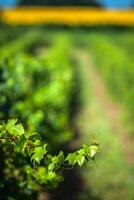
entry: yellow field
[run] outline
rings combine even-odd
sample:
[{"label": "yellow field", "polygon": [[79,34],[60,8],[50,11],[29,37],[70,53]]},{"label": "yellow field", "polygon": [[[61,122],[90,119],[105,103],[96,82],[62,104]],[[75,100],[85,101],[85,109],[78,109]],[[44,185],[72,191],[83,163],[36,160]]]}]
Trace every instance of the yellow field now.
[{"label": "yellow field", "polygon": [[80,24],[84,25],[101,24],[109,24],[130,25],[134,25],[134,10],[116,10],[118,11],[113,10],[95,9],[84,7],[85,8],[64,7],[17,7],[19,8],[8,9],[4,9],[2,12],[2,18],[3,22],[10,24],[64,24],[75,25]]}]

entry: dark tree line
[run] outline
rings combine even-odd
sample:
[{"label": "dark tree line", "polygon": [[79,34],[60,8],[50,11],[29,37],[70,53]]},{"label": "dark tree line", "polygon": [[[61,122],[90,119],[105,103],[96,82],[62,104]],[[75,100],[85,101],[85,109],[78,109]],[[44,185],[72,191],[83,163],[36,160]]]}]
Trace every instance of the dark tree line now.
[{"label": "dark tree line", "polygon": [[98,0],[20,0],[19,4],[22,5],[34,5],[32,6],[36,5],[34,6],[38,5],[41,6],[39,5],[54,6],[91,6],[100,7],[100,4],[96,1]]}]

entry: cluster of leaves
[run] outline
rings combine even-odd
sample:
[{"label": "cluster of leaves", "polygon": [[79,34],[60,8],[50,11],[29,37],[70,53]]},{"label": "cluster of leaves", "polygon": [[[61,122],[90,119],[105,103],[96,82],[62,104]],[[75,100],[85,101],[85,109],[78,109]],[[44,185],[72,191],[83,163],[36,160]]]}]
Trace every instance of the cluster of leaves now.
[{"label": "cluster of leaves", "polygon": [[[43,50],[41,56],[34,56],[26,54],[24,50],[37,41],[39,34],[35,33],[28,33],[22,38],[18,39],[5,47],[1,51],[2,58],[0,62],[0,118],[1,122],[0,129],[0,139],[1,145],[0,149],[2,157],[1,158],[1,175],[0,185],[3,192],[7,186],[12,188],[11,195],[14,191],[18,191],[17,195],[21,194],[31,195],[34,191],[38,191],[41,185],[50,188],[56,187],[59,182],[63,180],[62,171],[66,168],[71,167],[77,164],[81,166],[87,163],[90,159],[94,159],[95,155],[98,150],[98,145],[84,146],[76,152],[65,155],[61,149],[65,149],[67,143],[72,139],[73,135],[70,124],[70,101],[72,93],[73,79],[73,70],[70,55],[70,40],[65,36],[61,39],[58,35],[53,39],[53,43],[51,47],[43,52]],[[14,50],[10,53],[11,47],[14,43]],[[17,118],[22,124],[17,123]],[[8,198],[4,196],[3,198]]]},{"label": "cluster of leaves", "polygon": [[[81,166],[85,165],[89,160],[94,160],[96,154],[99,149],[98,145],[92,144],[91,146],[83,145],[81,149],[74,152],[75,153],[69,153],[66,157],[63,152],[64,151],[60,151],[57,155],[53,155],[49,154],[47,149],[47,145],[41,138],[40,134],[35,132],[31,133],[25,131],[22,124],[17,123],[17,120],[13,119],[5,123],[3,122],[0,126],[0,138],[2,147],[5,154],[10,151],[10,159],[5,161],[8,163],[8,171],[6,168],[4,171],[6,178],[11,178],[17,179],[18,184],[21,189],[26,190],[31,189],[34,190],[38,190],[40,185],[44,185],[51,188],[57,186],[58,182],[63,180],[62,170],[70,168],[77,164]],[[15,166],[14,161],[17,157],[17,161],[20,165]]]}]

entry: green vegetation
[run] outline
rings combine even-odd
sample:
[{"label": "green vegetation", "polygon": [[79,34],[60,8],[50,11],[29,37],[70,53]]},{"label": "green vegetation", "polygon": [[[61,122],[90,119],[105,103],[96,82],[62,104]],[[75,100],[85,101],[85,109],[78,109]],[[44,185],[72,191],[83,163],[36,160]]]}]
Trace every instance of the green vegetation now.
[{"label": "green vegetation", "polygon": [[63,181],[63,171],[67,168],[71,168],[76,165],[83,166],[90,160],[94,160],[96,154],[99,149],[97,144],[87,145],[83,145],[81,149],[69,154],[67,152],[67,144],[74,136],[74,134],[71,126],[70,111],[70,104],[73,93],[74,81],[74,73],[71,58],[71,40],[67,36],[63,34],[61,39],[58,34],[53,38],[51,47],[42,48],[40,55],[36,55],[29,53],[29,48],[36,46],[38,41],[43,37],[44,32],[40,31],[29,31],[14,41],[10,42],[1,48],[0,73],[0,140],[1,144],[0,149],[1,155],[1,162],[0,166],[1,170],[0,189],[1,187],[0,198],[3,199],[24,199],[27,197],[33,199],[41,188],[43,185],[45,190],[57,187],[59,182]]},{"label": "green vegetation", "polygon": [[91,34],[89,37],[89,47],[92,53],[97,66],[103,77],[106,82],[107,86],[111,93],[115,98],[118,102],[123,104],[127,113],[127,121],[130,123],[129,132],[133,132],[134,106],[134,77],[134,64],[132,56],[134,52],[133,49],[133,37],[131,32],[129,33],[128,31],[128,33],[120,35],[119,33],[115,34],[107,35],[105,33],[97,34]]},{"label": "green vegetation", "polygon": [[97,200],[116,200],[120,199],[129,200],[133,200],[134,196],[133,188],[134,184],[133,180],[134,176],[133,169],[134,169],[133,154],[134,153],[133,148],[134,143],[133,136],[127,133],[133,133],[134,127],[133,122],[134,98],[133,94],[134,88],[134,77],[133,46],[134,41],[133,36],[133,30],[118,30],[101,30],[95,31],[91,30],[88,34],[86,31],[80,32],[76,36],[74,35],[73,40],[77,49],[78,53],[76,57],[76,62],[78,66],[79,76],[82,88],[81,89],[81,95],[82,107],[79,112],[77,123],[80,133],[80,137],[76,143],[80,144],[84,141],[88,141],[93,136],[95,136],[101,145],[101,151],[97,160],[97,167],[86,166],[84,170],[81,171],[85,185],[84,184],[84,189],[79,198],[81,200],[86,200],[90,199]]},{"label": "green vegetation", "polygon": [[[112,129],[112,125],[111,118],[109,118],[109,114],[110,110],[106,109],[105,102],[101,102],[100,95],[96,96],[96,89],[98,93],[98,90],[97,88],[101,83],[96,84],[92,79],[94,67],[91,61],[91,57],[88,57],[89,52],[88,50],[80,51],[77,60],[79,64],[79,69],[81,76],[81,82],[82,86],[81,99],[83,105],[78,116],[77,122],[81,134],[79,139],[78,144],[84,141],[88,141],[91,137],[95,136],[101,145],[101,151],[97,159],[97,167],[86,166],[81,172],[85,183],[85,187],[79,198],[81,200],[86,200],[90,199],[97,200],[117,200],[121,198],[125,200],[132,200],[134,195],[133,186],[134,188],[133,177],[133,166],[127,163],[126,159],[123,154],[122,144],[120,142],[120,138],[117,132],[115,132],[119,130]],[[100,91],[103,97],[102,91]],[[84,57],[87,55],[87,58]],[[106,98],[105,96],[102,98]],[[83,61],[86,60],[86,62]]]},{"label": "green vegetation", "polygon": [[[5,38],[6,43],[1,41],[0,58],[0,151],[1,155],[0,170],[0,199],[4,200],[40,199],[38,195],[47,192],[50,199],[58,200],[64,198],[68,200],[67,192],[73,200],[72,193],[76,194],[76,200],[117,200],[121,199],[126,200],[134,200],[133,181],[134,176],[133,143],[133,134],[127,134],[134,131],[133,121],[134,115],[134,77],[133,46],[134,42],[133,37],[133,30],[103,30],[98,31],[76,30],[53,30],[42,27],[25,27],[23,31],[19,36],[16,31],[16,36],[9,39]],[[95,162],[96,153],[99,151],[98,143],[101,144],[101,150]],[[57,197],[57,186],[59,193],[64,193],[62,198]],[[70,183],[65,177],[70,173]],[[62,187],[68,187],[68,184],[72,185],[67,190]],[[79,177],[74,181],[74,174]],[[71,191],[75,190],[74,184],[76,184],[77,191]],[[4,30],[0,32],[1,39]],[[82,171],[77,167],[83,166]],[[126,121],[122,121],[125,117]],[[61,183],[65,178],[65,182]]]},{"label": "green vegetation", "polygon": [[10,27],[12,26],[8,27],[3,25],[1,25],[0,34],[0,46],[5,45],[6,42],[8,41],[8,42],[13,40],[16,39],[18,38],[16,37],[21,37],[19,36],[25,32],[25,31],[26,30],[21,27]]}]

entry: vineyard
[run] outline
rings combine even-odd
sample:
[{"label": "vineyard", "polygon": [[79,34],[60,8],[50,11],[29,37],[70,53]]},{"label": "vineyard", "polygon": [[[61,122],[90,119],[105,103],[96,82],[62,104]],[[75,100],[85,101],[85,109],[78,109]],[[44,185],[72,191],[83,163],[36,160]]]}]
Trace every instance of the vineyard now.
[{"label": "vineyard", "polygon": [[134,42],[133,35],[134,31],[132,27],[121,29],[117,28],[87,29],[74,28],[76,29],[48,28],[41,26],[3,26],[0,32],[0,140],[0,200],[22,200],[26,198],[33,200],[70,200],[117,200],[122,198],[124,200],[134,200],[133,182],[134,176],[133,170],[134,166],[133,150],[134,140],[134,66],[133,55],[134,51],[133,46]]}]

